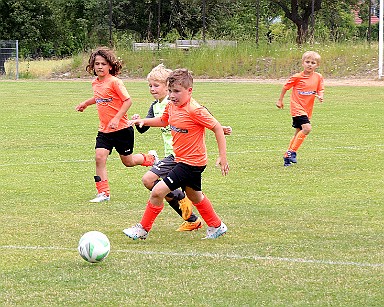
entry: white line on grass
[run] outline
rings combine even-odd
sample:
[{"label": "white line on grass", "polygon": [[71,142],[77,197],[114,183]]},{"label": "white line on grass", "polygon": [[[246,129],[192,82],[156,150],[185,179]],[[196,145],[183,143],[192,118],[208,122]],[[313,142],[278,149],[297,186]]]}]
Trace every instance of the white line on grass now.
[{"label": "white line on grass", "polygon": [[[211,258],[224,259],[247,260],[261,261],[280,262],[303,263],[313,264],[328,265],[353,266],[360,267],[384,267],[384,263],[368,263],[345,261],[321,260],[311,259],[282,257],[262,256],[255,255],[251,256],[245,256],[234,254],[224,254],[202,253],[182,253],[170,252],[148,251],[126,250],[113,250],[113,253],[126,253],[146,255],[159,255],[163,256],[184,257],[196,257]],[[0,247],[0,249],[10,249],[33,250],[63,250],[72,251],[77,249],[71,248],[67,248],[44,246],[23,246],[5,245]]]},{"label": "white line on grass", "polygon": [[[78,160],[66,160],[44,161],[29,162],[19,163],[10,163],[0,164],[0,167],[25,166],[30,165],[47,165],[51,164],[72,163],[94,163],[95,159],[80,159]],[[313,148],[312,151],[328,151],[344,149],[347,150],[369,150],[374,149],[370,146],[337,146],[332,148]],[[239,152],[233,151],[229,151],[226,153],[230,155],[255,153],[266,152],[281,152],[281,149],[263,149],[259,150],[247,150]],[[376,148],[379,147],[384,147],[384,144],[377,144],[373,146]],[[119,160],[119,157],[110,157],[109,160]],[[213,155],[216,153],[209,153],[209,155]]]}]

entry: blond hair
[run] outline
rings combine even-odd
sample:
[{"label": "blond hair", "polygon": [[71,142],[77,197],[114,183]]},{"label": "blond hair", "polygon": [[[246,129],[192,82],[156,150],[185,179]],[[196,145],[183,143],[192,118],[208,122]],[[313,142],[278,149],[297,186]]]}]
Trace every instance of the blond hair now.
[{"label": "blond hair", "polygon": [[320,64],[321,58],[321,57],[317,52],[313,51],[308,51],[304,53],[302,57],[302,61],[306,60],[307,59],[311,59],[317,62],[317,64]]},{"label": "blond hair", "polygon": [[157,81],[163,83],[167,83],[167,80],[172,71],[171,69],[167,69],[162,63],[152,69],[151,72],[148,73],[147,77],[147,81]]}]

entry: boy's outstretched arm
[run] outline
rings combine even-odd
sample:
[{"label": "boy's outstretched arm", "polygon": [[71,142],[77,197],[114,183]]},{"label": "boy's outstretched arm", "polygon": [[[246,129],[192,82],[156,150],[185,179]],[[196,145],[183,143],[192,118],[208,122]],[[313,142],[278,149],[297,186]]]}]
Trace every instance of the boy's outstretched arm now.
[{"label": "boy's outstretched arm", "polygon": [[223,128],[220,123],[219,123],[214,126],[212,130],[215,134],[216,140],[218,145],[219,155],[219,156],[216,162],[216,166],[220,166],[223,177],[227,175],[229,171],[229,166],[226,155],[226,141],[224,133]]},{"label": "boy's outstretched arm", "polygon": [[131,125],[138,125],[140,128],[144,126],[157,127],[164,127],[168,125],[168,123],[166,123],[160,118],[162,117],[155,117],[153,118],[143,118],[132,120],[130,122]]}]

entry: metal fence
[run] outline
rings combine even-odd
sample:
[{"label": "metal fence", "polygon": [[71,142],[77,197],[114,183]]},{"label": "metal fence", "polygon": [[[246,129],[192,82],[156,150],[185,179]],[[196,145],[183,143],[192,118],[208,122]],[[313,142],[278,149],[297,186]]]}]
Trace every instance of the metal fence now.
[{"label": "metal fence", "polygon": [[0,75],[6,75],[10,77],[14,76],[17,80],[19,76],[19,63],[18,59],[19,55],[18,48],[18,40],[0,40]]}]

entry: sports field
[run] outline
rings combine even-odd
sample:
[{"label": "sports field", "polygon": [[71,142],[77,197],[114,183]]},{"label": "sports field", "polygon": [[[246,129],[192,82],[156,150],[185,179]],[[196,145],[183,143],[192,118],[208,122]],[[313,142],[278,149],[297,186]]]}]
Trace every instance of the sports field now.
[{"label": "sports field", "polygon": [[[219,170],[214,167],[217,151],[214,134],[208,130],[206,137],[211,161],[203,175],[203,188],[229,229],[226,235],[215,240],[201,240],[207,227],[195,232],[182,233],[174,231],[182,221],[166,204],[146,241],[132,241],[121,232],[140,221],[149,193],[141,184],[141,178],[147,169],[139,166],[128,169],[123,166],[115,152],[109,157],[108,166],[112,200],[108,203],[92,204],[87,201],[95,195],[94,181],[94,142],[99,121],[94,105],[81,114],[73,109],[78,103],[92,95],[90,81],[2,81],[0,85],[1,109],[0,202],[0,306],[310,306],[384,306],[384,94],[382,86],[326,86],[324,104],[316,104],[312,121],[313,129],[298,153],[298,164],[284,169],[282,156],[293,133],[289,111],[289,94],[285,99],[286,109],[278,110],[275,106],[282,84],[261,84],[254,82],[195,82],[194,97],[208,108],[222,124],[232,126],[234,135],[227,137],[228,157],[231,169],[228,177],[222,177]],[[77,245],[82,233],[95,229],[106,234],[111,242],[111,253],[101,264],[89,264],[78,255]],[[145,115],[152,100],[146,82],[125,81],[134,103],[130,112]],[[146,134],[136,134],[135,152],[145,152],[153,148],[162,154],[162,143],[159,129],[151,128]]]}]

